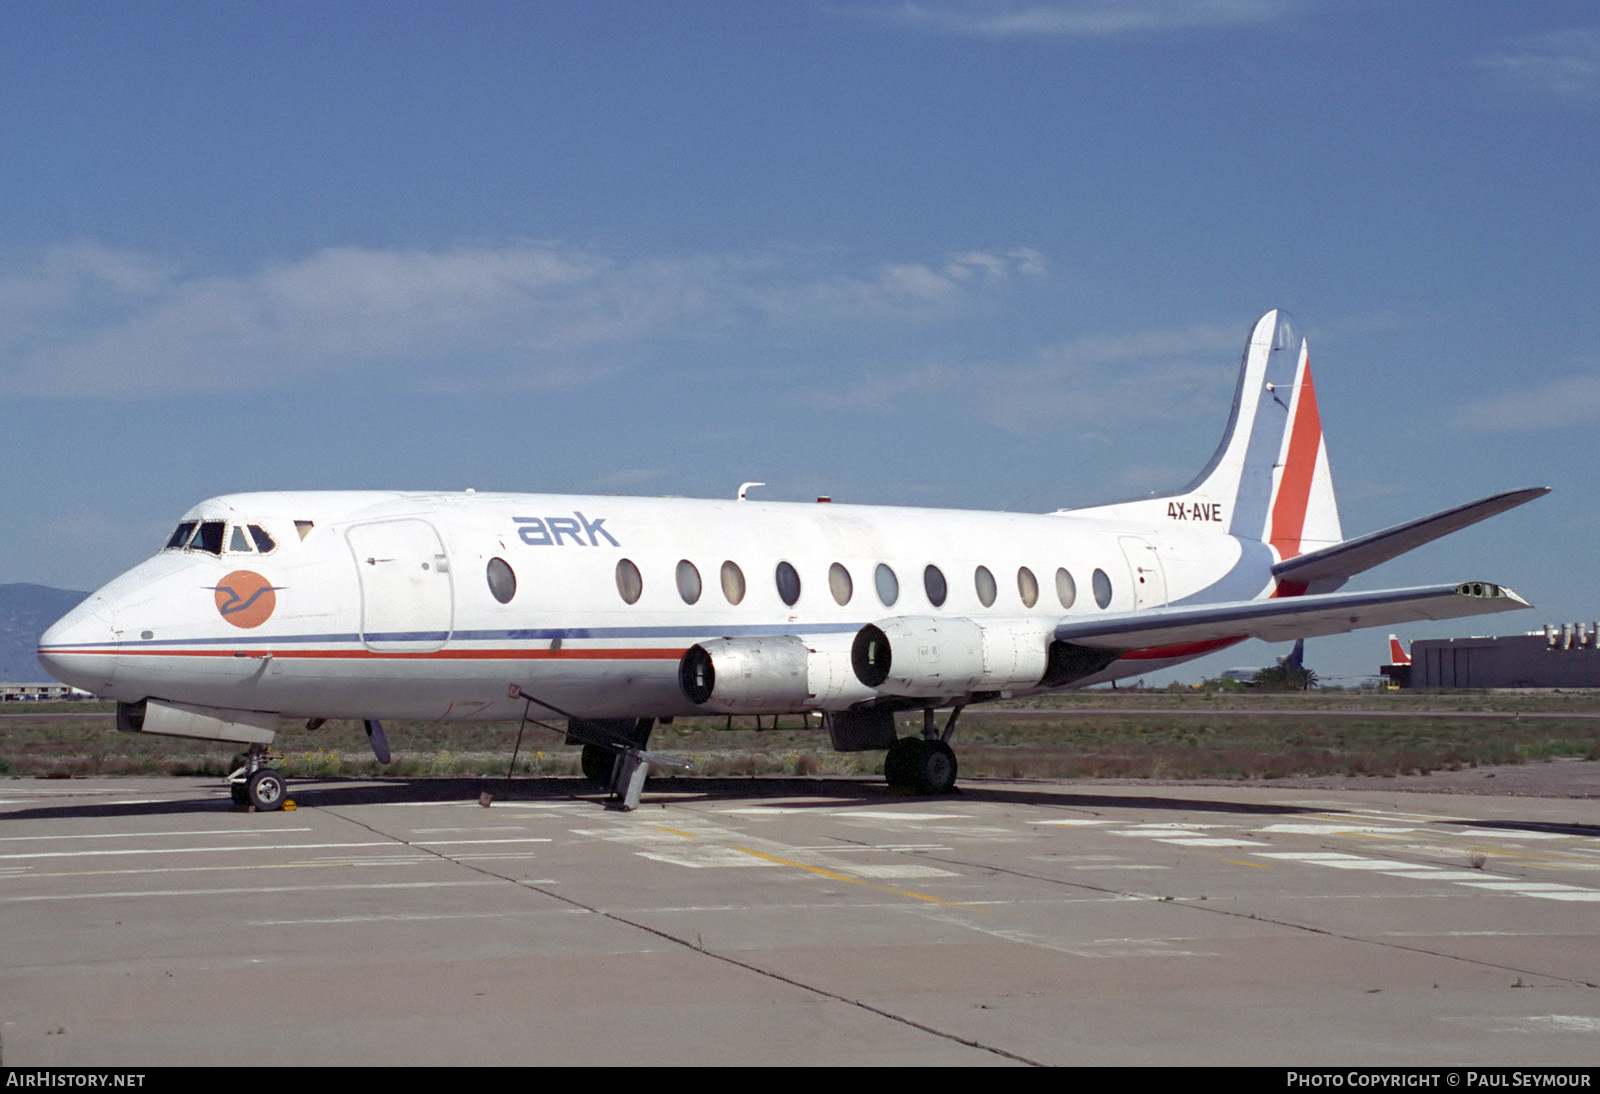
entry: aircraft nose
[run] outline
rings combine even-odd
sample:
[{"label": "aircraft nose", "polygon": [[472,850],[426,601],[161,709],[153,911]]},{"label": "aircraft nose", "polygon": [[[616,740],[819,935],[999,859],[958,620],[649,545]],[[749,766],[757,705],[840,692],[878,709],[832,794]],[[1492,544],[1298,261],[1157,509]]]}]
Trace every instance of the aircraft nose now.
[{"label": "aircraft nose", "polygon": [[118,636],[104,601],[98,595],[90,597],[45,631],[38,641],[38,657],[41,664],[56,679],[71,686],[100,695],[108,693],[112,687],[118,658],[117,642]]}]

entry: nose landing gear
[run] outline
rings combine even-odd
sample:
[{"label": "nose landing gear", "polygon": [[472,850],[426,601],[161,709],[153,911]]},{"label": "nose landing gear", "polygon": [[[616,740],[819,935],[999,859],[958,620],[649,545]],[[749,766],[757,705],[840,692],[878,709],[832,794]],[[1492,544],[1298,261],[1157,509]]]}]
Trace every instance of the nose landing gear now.
[{"label": "nose landing gear", "polygon": [[249,752],[236,758],[236,768],[228,777],[232,800],[237,805],[261,812],[275,811],[283,807],[287,796],[287,784],[281,773],[267,765],[268,761],[282,758],[281,754],[272,753],[265,745],[251,745]]}]

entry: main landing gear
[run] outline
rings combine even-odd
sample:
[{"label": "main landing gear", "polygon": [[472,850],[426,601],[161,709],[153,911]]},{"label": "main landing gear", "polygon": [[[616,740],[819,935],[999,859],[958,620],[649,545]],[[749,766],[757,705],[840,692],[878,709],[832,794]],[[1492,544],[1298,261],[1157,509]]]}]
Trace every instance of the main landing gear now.
[{"label": "main landing gear", "polygon": [[958,772],[958,761],[949,743],[962,707],[957,705],[953,710],[942,734],[936,729],[934,709],[924,710],[924,725],[922,737],[900,737],[887,752],[884,767],[886,781],[891,788],[930,794],[946,794],[954,790]]},{"label": "main landing gear", "polygon": [[282,808],[287,797],[287,783],[279,771],[265,765],[275,756],[265,745],[250,745],[250,751],[236,758],[235,769],[228,777],[232,799],[235,804],[262,812],[275,811]]}]

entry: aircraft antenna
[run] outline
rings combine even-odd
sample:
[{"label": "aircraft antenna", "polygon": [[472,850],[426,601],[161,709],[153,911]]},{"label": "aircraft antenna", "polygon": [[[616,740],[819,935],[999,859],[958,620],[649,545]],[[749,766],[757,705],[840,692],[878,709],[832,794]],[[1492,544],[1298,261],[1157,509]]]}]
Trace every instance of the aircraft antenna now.
[{"label": "aircraft antenna", "polygon": [[740,501],[746,501],[747,491],[754,487],[763,487],[768,484],[762,482],[744,482],[739,488],[736,498]]}]

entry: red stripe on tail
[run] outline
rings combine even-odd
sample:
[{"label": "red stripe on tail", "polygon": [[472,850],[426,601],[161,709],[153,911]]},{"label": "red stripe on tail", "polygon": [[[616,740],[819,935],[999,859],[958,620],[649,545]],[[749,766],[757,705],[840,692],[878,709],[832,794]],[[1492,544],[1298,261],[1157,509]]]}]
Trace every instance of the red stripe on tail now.
[{"label": "red stripe on tail", "polygon": [[1269,542],[1282,560],[1301,554],[1301,541],[1322,435],[1322,429],[1308,361],[1303,371],[1286,459],[1271,513]]}]

